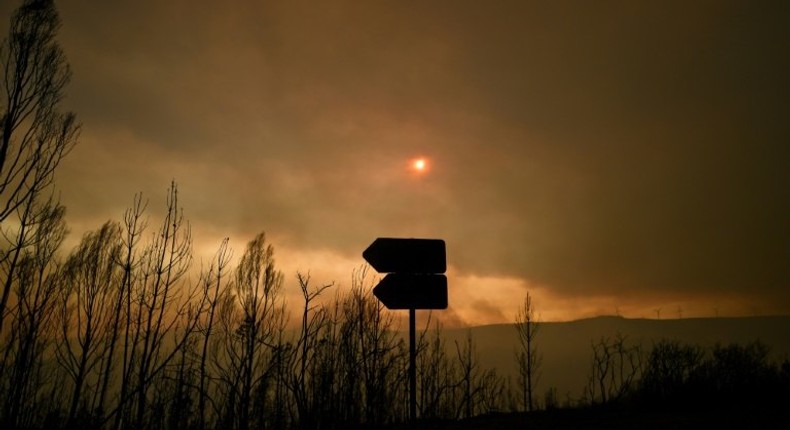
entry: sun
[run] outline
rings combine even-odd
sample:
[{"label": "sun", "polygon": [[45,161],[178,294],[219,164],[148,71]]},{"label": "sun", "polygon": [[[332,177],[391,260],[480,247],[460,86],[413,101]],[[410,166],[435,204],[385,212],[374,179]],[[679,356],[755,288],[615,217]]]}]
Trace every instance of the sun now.
[{"label": "sun", "polygon": [[417,158],[412,161],[411,166],[414,171],[418,173],[423,173],[427,171],[428,167],[428,163],[426,159],[424,158]]}]

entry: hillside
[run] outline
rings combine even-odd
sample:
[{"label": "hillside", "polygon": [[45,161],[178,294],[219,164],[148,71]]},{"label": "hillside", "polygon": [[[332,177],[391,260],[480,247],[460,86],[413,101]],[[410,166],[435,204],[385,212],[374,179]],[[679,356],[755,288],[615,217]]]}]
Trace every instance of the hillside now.
[{"label": "hillside", "polygon": [[[619,317],[600,317],[568,322],[543,322],[536,340],[542,357],[541,376],[537,386],[538,398],[550,387],[556,387],[560,402],[569,399],[575,400],[581,396],[589,371],[592,342],[619,334],[626,336],[629,342],[641,344],[646,351],[655,342],[664,338],[707,347],[719,343],[723,344],[736,343],[744,344],[752,341],[759,340],[769,346],[774,360],[790,357],[790,316],[770,316],[765,317],[709,318],[667,319],[630,319]],[[515,375],[514,352],[516,345],[516,333],[511,324],[498,324],[464,329],[450,329],[443,331],[449,348],[454,348],[454,340],[462,341],[470,329],[476,345],[481,365],[498,369],[504,375]]]}]

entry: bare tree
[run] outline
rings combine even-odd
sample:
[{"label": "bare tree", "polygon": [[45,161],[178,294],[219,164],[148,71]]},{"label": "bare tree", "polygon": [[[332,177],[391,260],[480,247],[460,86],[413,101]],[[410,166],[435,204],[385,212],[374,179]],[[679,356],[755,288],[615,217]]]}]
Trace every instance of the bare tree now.
[{"label": "bare tree", "polygon": [[421,334],[417,343],[417,377],[419,406],[419,415],[422,419],[455,418],[457,411],[455,393],[458,383],[456,362],[449,358],[446,350],[445,341],[441,332],[442,328],[439,322],[435,322],[429,336],[430,315],[425,329]]},{"label": "bare tree", "polygon": [[612,347],[609,339],[604,336],[597,342],[591,342],[592,355],[591,359],[590,372],[588,379],[587,392],[586,394],[591,404],[595,404],[598,400],[602,405],[608,402],[609,391],[608,384],[609,377],[612,372]]},{"label": "bare tree", "polygon": [[207,312],[200,326],[203,338],[201,347],[198,383],[198,412],[199,416],[198,423],[198,428],[202,430],[206,427],[206,409],[208,397],[208,379],[207,364],[210,342],[215,323],[215,317],[220,295],[222,290],[225,273],[233,253],[228,248],[229,239],[225,238],[222,242],[208,271],[202,276],[203,286],[203,292],[207,305]]},{"label": "bare tree", "polygon": [[[61,335],[57,343],[56,354],[58,361],[72,379],[73,387],[67,419],[70,423],[74,421],[88,379],[103,358],[107,351],[107,338],[111,329],[113,297],[114,289],[117,285],[119,272],[116,263],[121,252],[120,227],[115,223],[107,222],[97,231],[86,234],[79,245],[68,258],[65,265],[65,287],[62,291],[60,319]],[[94,375],[97,383],[101,375]]]},{"label": "bare tree", "polygon": [[386,312],[381,302],[373,297],[371,293],[373,285],[368,275],[368,268],[366,266],[355,271],[352,277],[352,289],[342,302],[341,344],[340,348],[344,379],[343,385],[342,401],[347,405],[346,420],[353,422],[360,422],[374,426],[383,424],[395,415],[392,407],[401,385],[391,383],[405,373],[400,373],[401,369],[405,370],[406,356],[402,343],[398,340],[394,331],[392,314]]},{"label": "bare tree", "polygon": [[622,399],[626,395],[630,393],[643,370],[644,355],[640,344],[629,344],[626,336],[619,333],[614,338],[602,337],[599,341],[591,343],[592,353],[591,368],[586,389],[586,395],[590,403],[599,403],[604,404]]},{"label": "bare tree", "polygon": [[539,378],[539,371],[542,360],[538,352],[536,341],[536,337],[540,327],[535,312],[535,308],[531,296],[528,291],[522,305],[517,312],[516,319],[514,326],[518,335],[518,345],[515,354],[518,369],[519,381],[519,386],[521,393],[523,410],[528,411],[532,411],[534,407],[534,390]]},{"label": "bare tree", "polygon": [[478,411],[485,414],[504,410],[505,404],[505,397],[506,382],[504,377],[498,374],[495,368],[489,368],[484,370],[479,383],[480,388],[477,401]]},{"label": "bare tree", "polygon": [[63,219],[64,207],[49,202],[39,210],[41,220],[33,231],[31,245],[20,258],[18,270],[14,271],[11,282],[16,299],[11,310],[11,329],[6,337],[0,371],[6,385],[3,387],[4,397],[1,422],[4,428],[10,429],[35,425],[35,419],[42,415],[36,409],[44,382],[44,357],[54,334],[52,330],[60,283],[59,268],[56,253],[67,233]]},{"label": "bare tree", "polygon": [[266,242],[265,233],[260,233],[249,243],[237,267],[231,288],[220,298],[219,311],[219,325],[222,333],[219,340],[222,344],[221,355],[215,359],[215,366],[220,372],[221,384],[220,389],[223,395],[220,425],[225,428],[247,429],[263,419],[262,410],[266,405],[268,384],[271,380],[274,361],[272,357],[284,327],[284,304],[281,297],[282,275],[275,267],[274,248]]},{"label": "bare tree", "polygon": [[[190,302],[195,292],[181,281],[192,261],[192,242],[190,226],[183,218],[183,211],[178,205],[178,195],[176,185],[172,183],[168,193],[165,215],[159,230],[154,234],[151,242],[143,252],[137,289],[133,293],[136,305],[134,312],[134,325],[135,329],[132,353],[136,382],[136,424],[143,427],[149,384],[155,376],[177,352],[179,347],[187,341],[189,332],[178,333],[176,347],[167,352],[163,351],[164,342],[167,336],[175,334],[192,306]],[[187,327],[194,322],[186,321]]]},{"label": "bare tree", "polygon": [[[56,168],[76,142],[80,127],[73,113],[60,113],[58,109],[63,96],[63,91],[71,76],[65,57],[55,38],[60,22],[53,0],[25,0],[12,16],[9,34],[0,51],[3,73],[0,113],[0,222],[2,226],[0,258],[5,273],[0,300],[0,334],[2,332],[12,287],[13,273],[18,267],[23,250],[30,245],[31,236],[24,234],[24,227],[33,219],[40,219],[44,212],[32,212],[47,206],[39,200],[47,198],[46,190],[51,186]],[[8,225],[20,225],[16,230]]]},{"label": "bare tree", "polygon": [[640,383],[640,389],[642,393],[647,395],[653,400],[666,400],[677,392],[703,364],[705,352],[701,347],[692,345],[683,344],[676,340],[662,339],[653,345],[645,361],[643,374]]},{"label": "bare tree", "polygon": [[318,427],[321,414],[319,409],[322,403],[330,400],[331,388],[322,382],[324,374],[315,366],[322,362],[324,357],[321,353],[322,341],[326,342],[325,331],[330,330],[331,316],[327,308],[312,303],[327,289],[334,285],[330,283],[310,289],[310,274],[297,273],[297,278],[304,301],[299,334],[296,340],[294,351],[293,369],[288,386],[293,395],[299,419],[300,428],[305,429]]},{"label": "bare tree", "polygon": [[[122,278],[117,295],[113,327],[108,354],[108,367],[114,360],[114,352],[120,336],[122,340],[121,362],[119,401],[115,411],[115,419],[114,428],[119,428],[123,419],[127,416],[128,407],[127,402],[131,384],[132,350],[133,331],[132,320],[133,315],[132,286],[137,284],[138,268],[140,264],[139,243],[147,224],[143,217],[147,204],[142,198],[141,193],[134,196],[133,206],[125,211],[124,217],[122,238],[123,250],[118,263],[122,269]],[[106,367],[100,406],[103,410],[110,377],[110,368]]]},{"label": "bare tree", "polygon": [[469,418],[476,414],[479,398],[482,391],[481,379],[482,375],[477,356],[475,344],[472,337],[471,331],[467,331],[466,340],[462,348],[456,340],[455,345],[458,362],[459,377],[458,386],[461,392],[460,401],[458,408],[459,412],[455,417]]},{"label": "bare tree", "polygon": [[178,204],[177,186],[173,182],[168,192],[166,208],[162,223],[150,242],[141,251],[135,248],[145,223],[141,218],[144,207],[140,198],[135,198],[135,206],[126,215],[125,224],[122,279],[123,294],[119,292],[118,300],[123,299],[124,315],[126,319],[123,334],[123,367],[121,377],[121,388],[114,408],[109,410],[103,422],[115,417],[115,428],[127,425],[142,427],[146,425],[147,412],[151,418],[155,416],[148,408],[149,393],[153,382],[158,378],[191,338],[206,305],[199,282],[190,286],[185,276],[192,260],[192,246],[191,231]]},{"label": "bare tree", "polygon": [[436,323],[430,337],[426,336],[427,330],[420,336],[418,344],[418,377],[420,418],[425,419],[450,419],[467,418],[478,414],[502,410],[505,398],[505,380],[493,369],[486,369],[481,366],[472,332],[467,330],[464,341],[454,341],[454,354],[447,351],[439,323]]}]

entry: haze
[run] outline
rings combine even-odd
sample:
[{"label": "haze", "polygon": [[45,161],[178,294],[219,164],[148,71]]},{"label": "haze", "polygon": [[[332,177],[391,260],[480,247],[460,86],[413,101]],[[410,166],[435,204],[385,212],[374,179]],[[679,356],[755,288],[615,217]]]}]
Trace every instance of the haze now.
[{"label": "haze", "polygon": [[[67,209],[72,243],[108,219],[119,219],[137,191],[150,198],[152,212],[161,207],[171,179],[177,182],[186,217],[191,220],[198,256],[209,257],[226,235],[237,252],[260,230],[268,232],[289,291],[296,295],[295,270],[310,271],[314,279],[346,287],[353,269],[365,263],[360,254],[377,236],[444,238],[448,247],[449,309],[441,314],[447,326],[510,322],[525,291],[531,291],[543,320],[564,320],[615,313],[631,317],[789,314],[790,310],[790,124],[788,117],[790,4],[786,2],[699,1],[625,2],[439,1],[435,2],[301,1],[72,1],[58,3],[63,25],[58,38],[74,70],[65,105],[84,123],[80,142],[58,171],[58,191]],[[0,5],[2,34],[16,1]],[[427,160],[422,175],[409,166],[419,156]]]}]

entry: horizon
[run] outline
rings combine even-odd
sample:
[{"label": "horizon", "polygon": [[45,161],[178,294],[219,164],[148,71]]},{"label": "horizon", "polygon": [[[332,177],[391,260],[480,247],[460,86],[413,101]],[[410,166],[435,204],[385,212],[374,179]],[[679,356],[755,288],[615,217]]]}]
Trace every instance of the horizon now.
[{"label": "horizon", "polygon": [[[790,318],[790,314],[768,314],[754,315],[720,316],[693,316],[657,318],[653,317],[632,317],[620,315],[608,314],[603,314],[599,315],[587,316],[569,320],[545,320],[539,319],[534,322],[538,325],[543,324],[565,324],[581,322],[598,319],[618,319],[632,321],[673,322],[703,320],[723,320],[756,319]],[[510,322],[497,322],[466,326],[449,326],[442,324],[441,326],[443,330],[451,331],[498,326],[507,326],[516,324],[515,320]],[[417,326],[425,328],[425,316],[420,317],[418,312]],[[399,318],[396,316],[396,325],[407,325],[405,316]],[[398,331],[408,330],[408,328],[400,327]],[[400,311],[389,311],[392,312],[402,312]],[[437,318],[437,321],[442,321]]]}]

